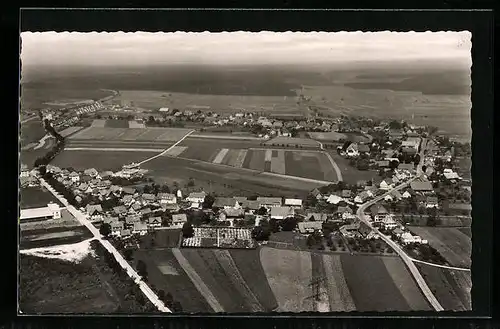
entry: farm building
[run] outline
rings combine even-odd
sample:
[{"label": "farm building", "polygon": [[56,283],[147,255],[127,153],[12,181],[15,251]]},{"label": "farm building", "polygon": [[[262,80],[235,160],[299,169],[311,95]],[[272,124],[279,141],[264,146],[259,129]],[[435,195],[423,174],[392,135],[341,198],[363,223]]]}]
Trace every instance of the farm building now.
[{"label": "farm building", "polygon": [[20,214],[20,220],[27,220],[31,221],[36,220],[57,219],[61,219],[61,209],[59,205],[54,203],[49,203],[46,207],[34,208],[25,209],[21,209]]},{"label": "farm building", "polygon": [[162,221],[160,217],[150,217],[148,220],[148,224],[147,222],[148,227],[160,227],[162,225]]},{"label": "farm building", "polygon": [[344,206],[340,206],[337,210],[337,213],[341,218],[345,220],[348,219],[355,217],[354,213],[353,215],[353,210],[348,206],[342,207]]},{"label": "farm building", "polygon": [[404,232],[406,233],[401,234],[400,238],[404,244],[417,243],[427,244],[427,240],[422,240],[420,236],[416,235],[412,235],[412,234],[408,232]]},{"label": "farm building", "polygon": [[227,219],[238,218],[244,217],[244,210],[242,209],[226,208],[228,209],[225,209],[220,213],[219,218],[222,222],[223,221]]},{"label": "farm building", "polygon": [[133,226],[132,233],[135,234],[145,235],[147,233],[148,229],[147,224],[139,222],[137,222],[133,224]]},{"label": "farm building", "polygon": [[379,186],[381,190],[388,190],[392,187],[394,183],[392,179],[391,178],[387,178],[383,180],[382,181]]},{"label": "farm building", "polygon": [[270,218],[279,220],[287,218],[292,217],[295,215],[295,211],[293,207],[272,207],[270,213]]},{"label": "farm building", "polygon": [[347,148],[345,152],[346,152],[347,156],[352,156],[350,157],[358,156],[359,154],[358,146],[357,143],[351,143]]},{"label": "farm building", "polygon": [[360,154],[363,153],[369,153],[370,151],[369,146],[365,144],[361,144],[359,145],[358,146],[358,151]]},{"label": "farm building", "polygon": [[359,203],[364,203],[370,196],[368,192],[366,191],[364,191],[355,197],[354,202]]},{"label": "farm building", "polygon": [[157,195],[157,199],[161,202],[159,203],[173,204],[177,203],[177,198],[174,194],[168,193],[160,193]]},{"label": "farm building", "polygon": [[332,204],[337,204],[341,201],[343,200],[340,196],[333,194],[332,194],[327,198],[326,202]]},{"label": "farm building", "polygon": [[302,206],[302,199],[285,199],[285,206],[288,206],[296,208],[301,208]]},{"label": "farm building", "polygon": [[401,163],[399,164],[397,169],[399,170],[408,171],[413,171],[414,169],[414,164],[412,163],[404,164],[406,163]]},{"label": "farm building", "polygon": [[117,215],[124,215],[128,212],[125,206],[118,206],[113,208],[113,212]]},{"label": "farm building", "polygon": [[315,188],[315,189],[311,191],[311,195],[317,199],[318,199],[318,200],[323,198],[323,196],[321,192],[320,193],[319,189]]},{"label": "farm building", "polygon": [[114,222],[110,223],[111,229],[111,235],[120,236],[120,232],[124,229],[124,223],[119,221]]},{"label": "farm building", "polygon": [[426,199],[426,208],[437,208],[439,206],[438,199],[437,197],[433,196],[428,196]]},{"label": "farm building", "polygon": [[282,198],[276,197],[258,197],[257,200],[259,204],[259,207],[264,207],[268,208],[277,207],[281,207],[282,205]]},{"label": "farm building", "polygon": [[390,215],[388,211],[381,205],[376,204],[372,206],[371,205],[370,210],[371,214],[374,221],[379,222],[383,221],[384,219]]},{"label": "farm building", "polygon": [[312,233],[315,231],[318,231],[322,229],[322,222],[316,221],[311,221],[307,222],[299,222],[298,225],[298,229],[301,234],[305,234]]},{"label": "farm building", "polygon": [[348,237],[354,237],[359,236],[359,233],[360,223],[358,222],[355,223],[346,225],[340,227],[339,230],[343,236]]},{"label": "farm building", "polygon": [[425,181],[419,180],[420,181],[415,180],[410,183],[410,187],[413,191],[420,192],[428,192],[433,191],[432,185],[429,181]]},{"label": "farm building", "polygon": [[212,207],[215,208],[222,208],[227,209],[232,208],[236,208],[240,207],[240,206],[239,202],[235,199],[233,198],[229,198],[219,197],[215,199],[215,200]]},{"label": "farm building", "polygon": [[366,223],[362,222],[360,222],[358,232],[359,230],[360,235],[365,239],[374,239],[378,238],[378,234],[375,233]]}]

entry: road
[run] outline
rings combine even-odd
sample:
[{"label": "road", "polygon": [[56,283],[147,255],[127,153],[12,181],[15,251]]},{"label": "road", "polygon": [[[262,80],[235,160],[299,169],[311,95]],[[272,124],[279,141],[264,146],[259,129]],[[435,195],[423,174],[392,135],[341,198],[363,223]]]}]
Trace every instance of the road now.
[{"label": "road", "polygon": [[415,259],[410,257],[410,259],[414,262],[425,264],[431,266],[447,269],[451,270],[464,271],[469,272],[472,271],[468,268],[455,267],[443,265],[432,263],[427,262]]},{"label": "road", "polygon": [[190,136],[193,138],[214,139],[244,140],[265,141],[267,141],[267,139],[250,136],[237,136],[221,135],[217,135],[203,134],[197,133]]},{"label": "road", "polygon": [[170,309],[166,307],[156,294],[143,280],[142,278],[123,257],[109,241],[105,240],[95,226],[88,220],[84,214],[71,205],[42,178],[40,178],[40,183],[50,191],[66,208],[82,225],[86,226],[96,239],[98,241],[110,252],[121,266],[139,287],[146,297],[157,307],[160,312],[169,313],[173,313]]},{"label": "road", "polygon": [[356,214],[359,219],[367,225],[375,232],[390,246],[391,246],[402,259],[410,271],[422,292],[428,301],[436,311],[440,311],[444,310],[439,302],[430,289],[415,265],[412,258],[408,256],[400,246],[387,236],[381,233],[378,229],[374,228],[370,222],[365,217],[365,210],[383,199],[387,195],[396,190],[400,190],[408,185],[412,181],[419,178],[423,175],[422,170],[422,165],[424,161],[424,152],[426,143],[426,139],[422,139],[422,146],[420,152],[420,161],[417,167],[417,175],[413,178],[401,184],[381,195],[361,205],[358,209]]},{"label": "road", "polygon": [[156,155],[144,160],[139,163],[139,165],[141,165],[152,160],[156,158],[164,155],[173,148],[179,144],[186,138],[190,135],[195,132],[195,130],[191,130],[179,140],[174,144],[160,153]]},{"label": "road", "polygon": [[335,171],[337,176],[337,180],[339,181],[343,181],[342,174],[340,169],[336,163],[328,152],[324,151],[324,148],[323,144],[321,142],[317,141],[320,145],[320,149],[323,150],[323,153],[326,155]]}]

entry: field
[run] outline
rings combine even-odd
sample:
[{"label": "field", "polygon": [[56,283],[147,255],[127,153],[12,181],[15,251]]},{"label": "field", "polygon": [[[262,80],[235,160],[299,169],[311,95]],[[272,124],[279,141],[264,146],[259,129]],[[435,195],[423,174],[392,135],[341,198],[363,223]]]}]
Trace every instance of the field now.
[{"label": "field", "polygon": [[451,270],[436,267],[423,264],[416,264],[420,272],[429,286],[429,287],[445,310],[460,311],[472,310],[471,295],[472,282],[470,272]]},{"label": "field", "polygon": [[200,276],[202,280],[220,304],[225,312],[260,312],[265,311],[264,307],[244,279],[233,260],[230,253],[226,250],[187,249],[182,249],[181,252],[195,272]]},{"label": "field", "polygon": [[[412,310],[412,306],[418,309],[428,309],[425,305],[426,302],[413,280],[406,270],[401,260],[394,261],[393,257],[359,256],[340,255],[343,273],[345,279],[353,300],[358,311],[408,311]],[[407,300],[412,300],[412,305],[409,304]],[[398,273],[396,278],[395,269]]]},{"label": "field", "polygon": [[45,207],[50,202],[56,203],[62,206],[62,205],[49,191],[42,187],[28,187],[20,189],[20,209],[32,208]]},{"label": "field", "polygon": [[286,173],[288,175],[309,178],[328,181],[334,181],[338,180],[336,173],[327,157],[323,153],[311,152],[288,151],[285,153]]},{"label": "field", "polygon": [[472,241],[468,235],[457,228],[439,227],[418,227],[412,226],[410,230],[424,239],[428,240],[430,246],[436,249],[447,261],[452,266],[470,268],[471,264]]},{"label": "field", "polygon": [[49,229],[38,229],[26,231],[22,231],[20,238],[20,248],[23,249],[39,248],[65,244],[77,243],[92,237],[91,233],[86,227],[80,226],[75,227],[57,227]]},{"label": "field", "polygon": [[90,168],[94,168],[100,171],[107,170],[111,170],[113,171],[120,170],[124,164],[129,164],[133,162],[139,162],[159,153],[157,152],[143,152],[111,151],[109,152],[96,150],[72,151],[65,150],[55,157],[51,164],[63,168],[73,168],[76,170],[84,170]]},{"label": "field", "polygon": [[373,178],[378,176],[378,172],[370,170],[363,171],[356,168],[350,165],[348,160],[342,157],[334,151],[328,151],[332,158],[337,164],[341,171],[342,175],[343,181],[350,184],[356,184],[360,180],[368,181]]},{"label": "field", "polygon": [[308,134],[312,139],[320,141],[331,142],[336,142],[342,139],[344,140],[348,140],[352,142],[369,142],[370,140],[366,137],[361,134],[357,133],[348,133],[328,132],[309,132]]},{"label": "field", "polygon": [[42,137],[46,135],[46,132],[42,122],[37,118],[20,124],[20,142],[22,147],[27,145],[31,143],[38,142]]},{"label": "field", "polygon": [[59,134],[63,137],[67,137],[79,131],[85,127],[77,126],[71,126],[59,132]]},{"label": "field", "polygon": [[[141,248],[153,249],[160,248],[174,248],[179,245],[181,229],[167,229],[165,230],[155,230],[152,234],[148,234],[140,237],[141,241]],[[151,244],[154,239],[154,245]]]},{"label": "field", "polygon": [[202,312],[206,313],[212,311],[209,305],[180,265],[170,249],[149,250],[139,249],[134,252],[133,257],[133,264],[136,264],[139,259],[146,263],[148,274],[148,282],[156,288],[156,291],[163,290],[166,294],[170,292],[175,300],[180,302],[184,312],[191,313]]},{"label": "field", "polygon": [[82,140],[94,140],[117,141],[149,141],[170,142],[177,141],[180,139],[190,131],[189,129],[175,128],[159,128],[155,127],[145,128],[119,128],[97,127],[91,127],[86,128],[71,136],[69,139]]},{"label": "field", "polygon": [[133,141],[117,141],[95,140],[70,140],[66,143],[65,150],[70,151],[103,151],[113,152],[117,151],[137,152],[155,152],[160,153],[174,144],[173,142],[169,142]]},{"label": "field", "polygon": [[305,197],[307,193],[315,188],[324,185],[317,183],[288,179],[285,177],[270,176],[265,173],[260,173],[243,169],[192,160],[162,156],[145,163],[141,167],[149,170],[149,174],[158,182],[170,184],[176,182],[181,186],[188,182],[189,178],[193,178],[195,183],[194,188],[202,188],[207,192],[213,192],[222,196],[225,195],[230,196],[234,195],[251,196],[258,194],[263,195],[280,195],[292,197],[294,196]]},{"label": "field", "polygon": [[262,265],[270,286],[275,296],[278,303],[278,312],[304,312],[316,310],[312,296],[313,292],[309,284],[312,278],[312,267],[310,254],[307,252],[302,252],[286,250],[281,250],[269,248],[261,248],[260,254]]}]

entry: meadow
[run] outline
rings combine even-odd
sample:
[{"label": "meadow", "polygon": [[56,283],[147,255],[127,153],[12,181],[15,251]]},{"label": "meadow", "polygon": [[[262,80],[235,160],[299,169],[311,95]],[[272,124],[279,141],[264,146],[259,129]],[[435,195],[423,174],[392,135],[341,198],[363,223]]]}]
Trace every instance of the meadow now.
[{"label": "meadow", "polygon": [[23,209],[31,208],[46,207],[49,202],[53,202],[62,206],[62,205],[48,190],[43,187],[26,187],[20,189],[20,207]]},{"label": "meadow", "polygon": [[[95,140],[118,141],[149,141],[153,142],[155,141],[164,142],[177,141],[186,135],[191,130],[179,128],[121,128],[99,127],[91,126],[80,131],[73,135],[68,139],[83,140]],[[126,120],[125,123],[129,124]]]},{"label": "meadow", "polygon": [[115,171],[121,170],[123,165],[141,161],[158,154],[158,152],[142,152],[116,151],[88,150],[77,151],[71,150],[64,150],[52,160],[51,164],[63,168],[73,168],[76,170],[84,170],[90,168],[94,168],[100,171],[108,170]]}]

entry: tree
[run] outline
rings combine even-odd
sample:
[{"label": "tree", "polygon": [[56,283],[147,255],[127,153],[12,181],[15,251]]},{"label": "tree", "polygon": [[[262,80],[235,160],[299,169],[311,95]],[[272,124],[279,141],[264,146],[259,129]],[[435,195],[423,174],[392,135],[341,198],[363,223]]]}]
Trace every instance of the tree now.
[{"label": "tree", "polygon": [[138,260],[137,265],[137,273],[141,276],[145,278],[147,278],[148,274],[147,270],[147,266],[145,262],[141,260]]},{"label": "tree", "polygon": [[191,223],[187,222],[183,225],[182,229],[183,237],[185,238],[189,238],[194,236],[194,229]]},{"label": "tree", "polygon": [[167,307],[172,307],[174,300],[172,294],[169,292],[167,292],[167,293],[164,297],[163,301]]},{"label": "tree", "polygon": [[260,215],[263,216],[267,214],[267,209],[264,207],[262,207],[258,209],[256,213],[258,214],[256,215]]},{"label": "tree", "polygon": [[389,163],[389,166],[391,170],[395,170],[399,165],[399,162],[395,160],[391,160]]},{"label": "tree", "polygon": [[391,129],[395,129],[395,130],[403,128],[402,127],[402,126],[401,122],[400,122],[396,120],[391,120],[393,121],[389,122],[389,128]]},{"label": "tree", "polygon": [[190,177],[187,184],[187,187],[191,187],[195,186],[195,183],[193,178],[191,177]]},{"label": "tree", "polygon": [[271,218],[269,221],[269,228],[271,232],[275,233],[279,231],[279,226],[277,221],[275,220],[277,219]]},{"label": "tree", "polygon": [[297,224],[297,219],[293,217],[289,217],[291,218],[286,218],[282,221],[280,226],[281,226],[282,231],[292,231],[296,228]]},{"label": "tree", "polygon": [[215,201],[215,197],[211,194],[207,194],[205,197],[203,204],[203,208],[207,209],[212,208],[213,204]]},{"label": "tree", "polygon": [[108,223],[104,223],[100,226],[99,230],[100,234],[104,236],[104,237],[108,237],[111,232],[111,225]]},{"label": "tree", "polygon": [[127,261],[131,261],[132,259],[132,250],[130,249],[125,249],[123,253],[124,253],[124,256]]},{"label": "tree", "polygon": [[161,192],[164,193],[170,193],[170,189],[168,185],[167,184],[163,184],[160,189]]},{"label": "tree", "polygon": [[261,241],[268,240],[269,237],[271,233],[268,227],[258,226],[252,230],[252,238],[258,241]]},{"label": "tree", "polygon": [[181,303],[178,301],[174,301],[172,307],[173,311],[178,312],[182,312],[183,310]]}]

